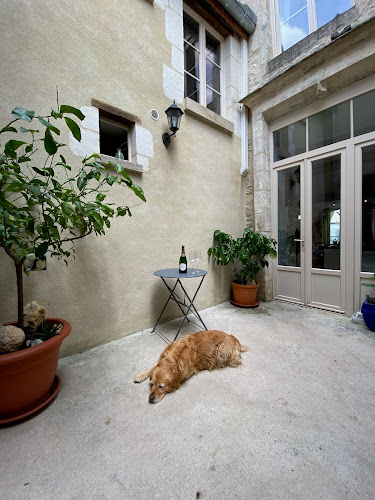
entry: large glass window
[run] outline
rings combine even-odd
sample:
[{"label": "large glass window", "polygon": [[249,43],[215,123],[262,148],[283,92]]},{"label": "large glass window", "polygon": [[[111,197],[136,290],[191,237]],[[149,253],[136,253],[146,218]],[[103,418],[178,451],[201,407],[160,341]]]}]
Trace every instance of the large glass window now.
[{"label": "large glass window", "polygon": [[349,101],[346,101],[309,117],[309,137],[308,141],[309,145],[309,150],[313,150],[323,146],[338,142],[350,138],[350,105]]},{"label": "large glass window", "polygon": [[202,21],[198,21],[184,11],[184,52],[185,96],[192,99],[218,114],[221,114],[221,45],[220,40],[213,35],[207,28],[206,24]]},{"label": "large glass window", "polygon": [[184,57],[185,79],[185,96],[199,102],[199,89],[200,85],[199,72],[199,23],[186,14],[184,12]]},{"label": "large glass window", "polygon": [[300,254],[301,236],[300,229],[301,224],[300,191],[300,166],[296,166],[278,171],[278,264],[284,266],[300,267]]},{"label": "large glass window", "polygon": [[[309,151],[328,145],[348,139],[352,136],[351,131],[351,113],[350,100],[344,102],[303,119],[273,132],[273,145],[274,149],[273,156],[275,162]],[[375,131],[375,90],[362,95],[358,96],[353,99],[353,114],[352,118],[353,124],[353,136],[357,136],[370,132]],[[306,140],[306,127],[308,127],[308,136]]]},{"label": "large glass window", "polygon": [[353,99],[353,114],[354,132],[354,136],[361,135],[375,130],[375,91],[372,91],[365,94],[359,96]]},{"label": "large glass window", "polygon": [[340,14],[349,9],[352,5],[352,0],[274,0],[277,4],[278,9],[274,10],[279,13],[279,19],[277,20],[277,27],[280,36],[281,52],[286,50],[307,36],[314,31],[332,20],[336,15]]},{"label": "large glass window", "polygon": [[371,146],[365,147],[362,150],[362,262],[361,271],[375,273],[375,145]]},{"label": "large glass window", "polygon": [[279,0],[280,28],[280,35],[282,51],[287,49],[305,37],[309,34],[309,27],[307,7],[307,0]]},{"label": "large glass window", "polygon": [[341,158],[339,154],[331,157],[312,162],[312,268],[340,270],[340,248],[341,220],[340,215],[341,193]]},{"label": "large glass window", "polygon": [[306,152],[306,120],[301,120],[274,132],[273,139],[274,137],[274,161],[280,160]]}]

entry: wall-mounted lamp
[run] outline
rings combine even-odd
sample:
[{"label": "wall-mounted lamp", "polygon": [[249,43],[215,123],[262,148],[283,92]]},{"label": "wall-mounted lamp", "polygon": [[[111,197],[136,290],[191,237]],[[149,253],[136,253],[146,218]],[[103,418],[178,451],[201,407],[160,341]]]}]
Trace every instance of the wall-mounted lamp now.
[{"label": "wall-mounted lamp", "polygon": [[161,136],[164,144],[167,148],[171,141],[171,137],[176,135],[175,134],[179,129],[182,116],[184,114],[182,110],[178,107],[175,102],[165,111],[167,116],[169,129],[172,131],[172,134],[165,133]]}]

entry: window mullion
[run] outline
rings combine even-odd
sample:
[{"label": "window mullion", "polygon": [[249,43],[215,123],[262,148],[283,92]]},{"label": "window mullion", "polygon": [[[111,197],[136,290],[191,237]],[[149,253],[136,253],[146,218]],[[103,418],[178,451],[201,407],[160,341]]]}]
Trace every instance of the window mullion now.
[{"label": "window mullion", "polygon": [[205,58],[206,52],[205,48],[206,46],[205,27],[203,23],[199,23],[200,30],[200,34],[199,38],[200,42],[200,64],[201,68],[200,89],[200,104],[206,107],[206,56]]},{"label": "window mullion", "polygon": [[317,22],[316,5],[315,0],[307,0],[308,21],[309,25],[309,33],[313,33],[312,32],[317,30]]}]

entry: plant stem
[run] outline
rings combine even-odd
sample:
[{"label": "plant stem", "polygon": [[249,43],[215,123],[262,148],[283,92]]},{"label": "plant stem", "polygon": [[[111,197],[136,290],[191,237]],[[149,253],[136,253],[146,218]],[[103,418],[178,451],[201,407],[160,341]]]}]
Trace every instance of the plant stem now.
[{"label": "plant stem", "polygon": [[23,293],[23,265],[24,264],[15,262],[16,268],[17,280],[17,284],[18,306],[18,313],[17,326],[20,328],[24,327],[23,326],[23,304],[24,300]]}]

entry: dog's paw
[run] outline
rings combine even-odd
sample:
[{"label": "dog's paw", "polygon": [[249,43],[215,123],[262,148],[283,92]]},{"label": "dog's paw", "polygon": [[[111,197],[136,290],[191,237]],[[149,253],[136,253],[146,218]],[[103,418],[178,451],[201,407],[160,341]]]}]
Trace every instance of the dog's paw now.
[{"label": "dog's paw", "polygon": [[144,381],[146,379],[141,375],[139,375],[134,378],[134,383],[140,383]]}]

